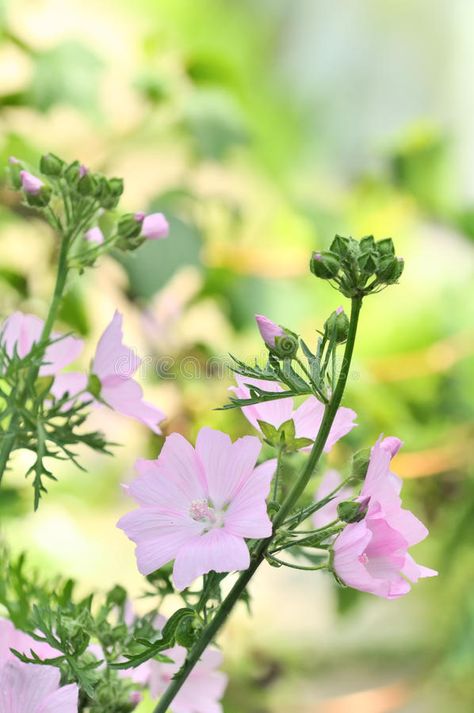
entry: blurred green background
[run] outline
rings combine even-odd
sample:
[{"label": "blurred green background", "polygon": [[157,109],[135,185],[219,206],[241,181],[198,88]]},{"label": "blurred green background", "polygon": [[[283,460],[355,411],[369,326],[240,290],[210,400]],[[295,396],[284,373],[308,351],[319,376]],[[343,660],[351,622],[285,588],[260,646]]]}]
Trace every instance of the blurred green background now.
[{"label": "blurred green background", "polygon": [[[405,500],[428,525],[433,535],[416,550],[417,559],[441,572],[436,580],[423,580],[406,599],[389,602],[337,588],[328,577],[263,568],[252,586],[254,617],[237,611],[222,638],[231,682],[224,702],[226,713],[355,713],[472,711],[474,694],[474,490],[472,452],[474,429],[474,146],[472,85],[474,5],[470,0],[397,0],[331,3],[323,0],[102,0],[6,0],[0,3],[0,160],[12,154],[32,162],[48,150],[126,179],[124,210],[162,209],[171,220],[170,239],[148,244],[130,259],[106,258],[83,278],[72,280],[61,321],[88,339],[84,367],[98,337],[117,306],[125,315],[127,341],[146,357],[141,375],[147,396],[169,415],[166,431],[177,430],[192,438],[205,423],[238,435],[251,432],[241,413],[212,410],[225,402],[232,379],[227,367],[228,351],[247,359],[263,352],[252,318],[258,311],[312,339],[341,297],[307,273],[310,250],[327,247],[334,233],[393,237],[407,264],[401,284],[365,301],[354,369],[345,402],[358,411],[360,426],[331,453],[330,464],[344,471],[353,449],[370,445],[382,431],[406,441],[394,469],[405,478]],[[36,516],[32,514],[30,485],[22,479],[26,457],[20,452],[0,494],[0,528],[15,552],[26,547],[45,571],[77,576],[85,587],[99,588],[119,581],[138,595],[142,587],[131,545],[115,527],[116,518],[129,508],[118,484],[131,478],[137,455],[154,456],[160,443],[138,425],[103,411],[91,417],[123,446],[112,460],[84,454],[87,474],[65,464]],[[49,229],[0,187],[0,289],[2,317],[17,308],[44,315],[53,278],[54,242]]]}]

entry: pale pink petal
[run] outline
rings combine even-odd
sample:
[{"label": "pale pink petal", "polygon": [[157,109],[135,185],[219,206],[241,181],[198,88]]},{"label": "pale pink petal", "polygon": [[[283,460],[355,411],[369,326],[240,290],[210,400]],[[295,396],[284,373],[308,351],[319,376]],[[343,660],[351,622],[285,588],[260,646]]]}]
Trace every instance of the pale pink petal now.
[{"label": "pale pink petal", "polygon": [[19,174],[23,190],[27,193],[32,195],[36,195],[40,192],[41,188],[45,185],[43,181],[29,172],[25,170],[21,170]]},{"label": "pale pink petal", "polygon": [[[293,412],[293,399],[290,397],[289,397],[242,407],[242,412],[250,423],[258,430],[261,430],[258,421],[264,421],[278,428],[283,423],[292,418]],[[263,390],[269,392],[279,392],[284,391],[278,382],[244,377],[236,373],[237,387],[231,387],[237,397],[242,399],[246,399],[250,397],[250,391],[247,384],[257,386]]]},{"label": "pale pink petal", "polygon": [[78,689],[74,683],[59,690],[60,672],[55,667],[21,663],[16,659],[3,664],[0,668],[0,713],[77,713],[78,703]]},{"label": "pale pink petal", "polygon": [[87,241],[98,245],[103,244],[105,239],[101,229],[97,226],[94,226],[87,231],[84,236]]},{"label": "pale pink petal", "polygon": [[191,444],[180,434],[173,433],[168,436],[162,449],[158,460],[160,465],[166,473],[168,480],[170,484],[174,483],[190,503],[194,500],[201,500],[206,498],[208,494],[207,489],[207,484],[200,460]]},{"label": "pale pink petal", "polygon": [[156,506],[162,509],[173,510],[185,514],[189,513],[193,500],[201,500],[206,498],[207,490],[202,484],[197,491],[193,483],[188,489],[186,481],[183,483],[182,479],[174,480],[173,471],[160,459],[153,461],[140,459],[135,463],[136,470],[141,475],[132,482],[128,488],[127,494],[134,498],[139,504],[146,507]]},{"label": "pale pink petal", "polygon": [[106,385],[102,384],[101,397],[111,408],[144,424],[154,432],[160,435],[161,431],[158,424],[165,419],[165,414],[160,410],[151,404],[143,400],[143,390],[139,384],[130,378],[126,380],[122,380],[109,386],[107,380]]},{"label": "pale pink petal", "polygon": [[144,217],[142,225],[141,234],[145,238],[153,240],[166,238],[169,233],[169,224],[165,217],[162,213],[153,213]]},{"label": "pale pink petal", "polygon": [[[178,524],[179,518],[168,518],[168,522],[162,517],[161,526],[158,522],[155,528],[150,527],[146,531],[144,525],[141,532],[133,536],[128,533],[127,529],[130,525],[130,519],[126,521],[127,515],[119,521],[118,526],[125,530],[131,539],[135,539],[137,543],[136,551],[137,565],[140,572],[145,575],[149,574],[176,558],[181,548],[194,539],[202,528],[202,524],[192,520],[183,518]],[[147,511],[142,509],[139,513],[143,516]],[[137,533],[137,526],[135,525],[135,533]],[[156,537],[153,537],[153,532],[156,532]]]},{"label": "pale pink petal", "polygon": [[396,437],[390,436],[385,438],[380,442],[381,447],[389,451],[392,458],[395,456],[403,445],[403,441]]},{"label": "pale pink petal", "polygon": [[407,554],[406,557],[402,572],[409,580],[413,582],[417,582],[419,578],[431,577],[439,575],[437,571],[419,564],[415,562],[415,561],[411,556]]},{"label": "pale pink petal", "polygon": [[237,536],[251,538],[262,538],[270,536],[272,532],[272,525],[267,512],[266,499],[269,493],[271,481],[276,469],[276,459],[272,459],[256,467],[252,474],[247,478],[233,498],[224,516],[225,531]]},{"label": "pale pink petal", "polygon": [[130,349],[123,344],[122,324],[123,318],[120,312],[116,311],[111,321],[100,338],[97,347],[92,369],[104,385],[112,386],[125,379],[129,379],[134,374],[141,362],[137,355]]},{"label": "pale pink petal", "polygon": [[209,495],[214,506],[220,508],[231,501],[241,482],[252,472],[261,449],[261,444],[258,438],[250,436],[246,436],[233,443],[228,435],[204,426],[199,432],[196,443],[196,452],[202,464],[208,486]]},{"label": "pale pink petal", "polygon": [[37,713],[77,713],[78,709],[78,698],[79,692],[76,684],[70,684],[60,688],[56,691],[48,696],[39,707]]},{"label": "pale pink petal", "polygon": [[53,333],[52,339],[58,340],[46,348],[44,359],[44,363],[40,370],[40,375],[51,375],[56,373],[61,369],[74,361],[79,356],[83,349],[83,340],[70,336],[63,337],[58,333]]},{"label": "pale pink petal", "polygon": [[[297,437],[301,437],[308,438],[314,441],[318,434],[324,414],[324,405],[317,399],[313,396],[310,396],[297,408],[294,414],[295,429]],[[337,411],[334,421],[329,433],[325,446],[324,451],[329,452],[336,442],[357,425],[353,422],[356,417],[356,413],[352,410],[341,406]]]},{"label": "pale pink petal", "polygon": [[18,356],[23,359],[31,350],[33,344],[39,341],[43,329],[44,321],[34,315],[25,314],[18,311],[8,317],[2,325],[1,335],[2,341],[8,355],[12,357],[16,349]]},{"label": "pale pink petal", "polygon": [[263,315],[256,315],[255,317],[259,331],[265,343],[271,348],[275,347],[275,338],[280,337],[284,335],[284,330],[278,325]]},{"label": "pale pink petal", "polygon": [[[88,378],[85,373],[77,372],[65,372],[56,375],[50,390],[54,397],[58,400],[62,399],[67,394],[72,397],[65,405],[65,407],[71,405],[76,395],[85,391],[88,383]],[[86,394],[82,394],[82,399],[89,400],[91,397]]]},{"label": "pale pink petal", "polygon": [[248,569],[250,562],[250,555],[245,541],[241,538],[230,534],[221,529],[212,529],[208,533],[195,537],[189,541],[181,548],[176,556],[173,573],[173,578],[176,588],[180,591],[187,587],[198,577],[211,571],[222,572],[228,572]]}]

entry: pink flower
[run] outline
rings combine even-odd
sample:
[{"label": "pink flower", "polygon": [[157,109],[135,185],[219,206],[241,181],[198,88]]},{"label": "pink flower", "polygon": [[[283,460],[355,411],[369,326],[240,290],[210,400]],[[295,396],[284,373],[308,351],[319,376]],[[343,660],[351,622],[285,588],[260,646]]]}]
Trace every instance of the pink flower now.
[{"label": "pink flower", "polygon": [[418,565],[408,553],[408,548],[422,541],[428,535],[428,530],[411,512],[402,508],[399,493],[399,483],[390,471],[391,450],[380,438],[373,448],[366,478],[358,502],[369,499],[367,514],[361,522],[348,525],[334,542],[334,570],[346,585],[389,599],[397,598],[407,593],[411,588],[409,581],[416,582],[419,578],[433,576],[437,574],[434,570]]},{"label": "pink flower", "polygon": [[[154,213],[143,217],[141,235],[146,238],[152,240],[167,238],[169,231],[169,224],[165,217],[162,213]],[[143,214],[137,214],[141,216]]]},{"label": "pink flower", "polygon": [[37,177],[25,170],[21,170],[20,173],[20,177],[23,190],[27,193],[33,195],[37,195],[45,184]]},{"label": "pink flower", "polygon": [[118,524],[135,543],[138,568],[142,574],[149,574],[174,559],[173,577],[177,589],[181,591],[198,577],[211,571],[224,572],[247,569],[250,562],[249,552],[244,538],[262,538],[271,535],[272,526],[267,514],[266,501],[275,467],[274,460],[255,466],[261,447],[258,438],[246,436],[233,443],[227,434],[205,427],[199,432],[195,449],[179,434],[173,433],[166,440],[158,459],[153,461],[139,460],[136,465],[139,476],[130,486],[128,492],[140,504],[138,509],[122,517]]},{"label": "pink flower", "polygon": [[46,643],[37,641],[25,633],[15,628],[11,621],[4,619],[0,619],[0,713],[76,713],[78,709],[78,690],[75,684],[59,688],[60,678],[60,673],[58,669],[53,667],[26,663],[21,662],[10,650],[14,649],[29,656],[32,649],[41,659],[54,658],[60,653]]},{"label": "pink flower", "polygon": [[[321,528],[325,527],[333,521],[338,519],[337,507],[339,503],[351,497],[352,491],[349,487],[344,487],[337,492],[333,499],[313,514],[313,523],[316,528]],[[319,502],[325,498],[341,484],[341,475],[335,470],[328,470],[324,475],[318,488],[315,495],[315,502]]]},{"label": "pink flower", "polygon": [[30,656],[32,650],[43,660],[49,658],[53,658],[61,654],[47,643],[37,641],[23,631],[16,629],[11,621],[6,619],[0,618],[0,665],[9,661],[19,661],[15,655],[11,653],[11,648]]},{"label": "pink flower", "polygon": [[103,244],[104,240],[104,236],[101,230],[98,226],[96,226],[89,229],[85,234],[85,239],[90,242],[97,244]]},{"label": "pink flower", "polygon": [[75,683],[60,688],[60,670],[54,667],[32,664],[25,664],[17,660],[0,664],[0,713],[78,713],[78,688]]},{"label": "pink flower", "polygon": [[[35,343],[39,342],[44,324],[43,320],[33,315],[15,312],[6,319],[2,327],[0,338],[8,354],[11,358],[16,350],[18,356],[23,359],[28,355]],[[52,340],[57,340],[46,349],[42,365],[39,372],[41,376],[54,375],[77,358],[83,347],[83,341],[71,336],[62,338],[60,333],[52,333]]]},{"label": "pink flower", "polygon": [[141,363],[141,359],[136,356],[133,351],[124,345],[122,339],[122,316],[117,310],[112,320],[100,338],[97,347],[91,371],[99,378],[101,385],[101,397],[110,407],[123,414],[133,418],[143,423],[156,433],[161,433],[158,423],[162,421],[165,417],[164,413],[152,405],[143,400],[143,392],[141,386],[131,378]]},{"label": "pink flower", "polygon": [[263,315],[256,315],[255,320],[256,318],[257,325],[263,340],[269,348],[275,348],[275,338],[284,336],[285,332],[284,329]]},{"label": "pink flower", "polygon": [[[242,411],[248,420],[259,431],[258,421],[264,421],[278,428],[287,420],[293,419],[295,426],[295,433],[297,438],[307,438],[314,441],[318,433],[324,413],[324,405],[313,396],[309,396],[298,408],[294,409],[294,402],[292,397],[282,398],[242,407]],[[335,419],[330,431],[324,450],[328,453],[336,442],[356,426],[354,422],[357,413],[347,407],[339,407]],[[237,387],[230,387],[239,399],[250,399],[250,390],[246,384],[257,386],[267,392],[283,392],[282,388],[277,382],[250,378],[236,374]]]},{"label": "pink flower", "polygon": [[[222,660],[221,652],[209,647],[204,653],[173,701],[170,707],[171,713],[222,713],[223,709],[220,701],[227,685],[227,677],[223,672],[216,670],[220,665]],[[172,659],[174,663],[161,663],[154,660],[150,661],[150,690],[152,697],[157,697],[165,691],[174,676],[184,663],[187,652],[183,646],[175,646],[163,653]]]}]

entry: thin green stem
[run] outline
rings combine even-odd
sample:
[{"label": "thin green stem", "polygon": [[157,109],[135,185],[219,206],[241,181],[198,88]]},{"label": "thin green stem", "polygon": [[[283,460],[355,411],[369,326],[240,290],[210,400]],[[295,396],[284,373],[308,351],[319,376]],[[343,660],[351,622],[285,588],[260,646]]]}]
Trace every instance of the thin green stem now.
[{"label": "thin green stem", "polygon": [[303,492],[320,458],[343,395],[349,372],[354,346],[362,298],[353,298],[349,330],[339,379],[330,401],[326,407],[320,429],[304,469],[274,518],[273,525],[273,533],[270,537],[260,541],[253,554],[249,568],[242,572],[210,622],[204,629],[200,637],[189,652],[184,664],[162,696],[153,713],[165,713],[207,647],[222,627],[256,571],[265,558],[266,553],[278,529],[283,523]]},{"label": "thin green stem", "polygon": [[325,569],[328,567],[328,563],[326,562],[320,565],[310,566],[297,565],[293,563],[286,562],[278,558],[273,555],[269,554],[267,558],[272,561],[279,565],[287,567],[294,569],[305,571],[315,571]]},{"label": "thin green stem", "polygon": [[278,495],[278,491],[282,467],[283,453],[283,447],[279,445],[277,453],[277,462],[275,475],[274,479],[273,490],[273,500],[277,502]]},{"label": "thin green stem", "polygon": [[295,357],[296,361],[308,379],[314,391],[320,398],[325,404],[329,402],[327,398],[318,386],[314,380],[311,374],[305,365],[299,357]]},{"label": "thin green stem", "polygon": [[[68,272],[67,263],[67,256],[69,244],[69,240],[66,235],[62,238],[55,285],[52,299],[39,342],[39,344],[45,346],[52,330],[61,301],[65,286]],[[4,436],[0,449],[0,485],[7,466],[10,455],[15,445],[17,434],[17,430],[20,420],[20,415],[17,410],[12,416],[8,434]],[[35,381],[38,375],[40,366],[33,366],[29,372],[26,380],[26,384],[25,388],[19,396],[20,403],[23,402],[29,389]]]}]

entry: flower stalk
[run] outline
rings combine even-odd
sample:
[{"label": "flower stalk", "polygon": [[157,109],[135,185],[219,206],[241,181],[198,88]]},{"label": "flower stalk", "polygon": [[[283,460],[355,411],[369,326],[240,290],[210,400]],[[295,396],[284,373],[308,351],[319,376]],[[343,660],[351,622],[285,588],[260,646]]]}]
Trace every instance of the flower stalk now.
[{"label": "flower stalk", "polygon": [[272,541],[303,493],[319,461],[344,393],[350,369],[354,348],[362,300],[362,296],[353,296],[351,302],[351,311],[349,327],[342,365],[336,387],[330,400],[326,406],[322,422],[316,439],[304,468],[273,519],[273,531],[271,537],[259,541],[253,554],[249,568],[241,573],[230,591],[217,610],[212,620],[203,630],[199,638],[190,650],[183,666],[167,688],[153,712],[154,713],[166,713],[175,697],[178,693],[205,650],[221,629],[255,573],[264,560]]}]

